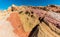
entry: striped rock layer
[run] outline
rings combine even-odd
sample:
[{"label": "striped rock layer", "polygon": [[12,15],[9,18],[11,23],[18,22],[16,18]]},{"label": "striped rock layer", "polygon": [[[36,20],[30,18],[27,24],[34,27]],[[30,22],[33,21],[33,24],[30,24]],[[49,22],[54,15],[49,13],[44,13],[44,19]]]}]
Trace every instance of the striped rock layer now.
[{"label": "striped rock layer", "polygon": [[36,6],[38,7],[32,6],[18,6],[12,5],[12,6],[8,8],[8,9],[4,11],[0,11],[0,37],[60,37],[60,7],[59,6],[55,6],[53,5],[42,7],[44,6]]}]

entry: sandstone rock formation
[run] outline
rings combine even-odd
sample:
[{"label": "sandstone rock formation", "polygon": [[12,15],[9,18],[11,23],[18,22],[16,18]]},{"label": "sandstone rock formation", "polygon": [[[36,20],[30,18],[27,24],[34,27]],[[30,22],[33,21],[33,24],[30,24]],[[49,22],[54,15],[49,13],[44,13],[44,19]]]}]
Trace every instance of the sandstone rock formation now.
[{"label": "sandstone rock formation", "polygon": [[0,37],[60,37],[60,6],[51,5],[47,6],[18,6],[12,5],[12,6],[7,9],[8,10],[0,11]]}]

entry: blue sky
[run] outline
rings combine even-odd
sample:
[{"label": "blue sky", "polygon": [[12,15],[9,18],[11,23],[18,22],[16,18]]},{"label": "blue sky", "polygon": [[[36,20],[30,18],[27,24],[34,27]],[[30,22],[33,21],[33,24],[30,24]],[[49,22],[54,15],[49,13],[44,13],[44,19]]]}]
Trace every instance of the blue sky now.
[{"label": "blue sky", "polygon": [[44,6],[52,4],[56,5],[60,5],[60,0],[0,0],[0,10],[2,10],[6,9],[13,4],[20,6],[21,5],[25,5],[30,6],[28,5],[33,6]]}]

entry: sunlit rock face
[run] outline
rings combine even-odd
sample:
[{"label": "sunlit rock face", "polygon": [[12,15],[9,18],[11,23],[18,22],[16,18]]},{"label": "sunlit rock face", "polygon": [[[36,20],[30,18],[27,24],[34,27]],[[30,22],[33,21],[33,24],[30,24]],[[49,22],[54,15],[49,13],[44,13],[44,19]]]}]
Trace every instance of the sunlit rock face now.
[{"label": "sunlit rock face", "polygon": [[12,26],[8,21],[0,20],[0,37],[18,37],[14,32],[14,28]]},{"label": "sunlit rock face", "polygon": [[9,7],[7,8],[9,9],[2,11],[0,11],[0,37],[60,37],[60,6],[51,5],[47,6],[36,6],[38,7],[32,6],[17,6],[13,5]]},{"label": "sunlit rock face", "polygon": [[7,21],[7,17],[8,18],[10,14],[7,13],[9,12],[2,13],[1,11],[0,14],[1,12],[0,17],[0,37],[18,37],[18,34],[17,36],[15,32],[14,34],[14,29],[9,21]]}]

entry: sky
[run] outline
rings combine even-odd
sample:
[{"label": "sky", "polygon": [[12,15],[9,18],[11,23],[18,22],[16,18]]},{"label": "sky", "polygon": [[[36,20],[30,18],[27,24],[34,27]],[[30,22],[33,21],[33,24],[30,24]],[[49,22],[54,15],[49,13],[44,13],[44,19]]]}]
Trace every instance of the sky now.
[{"label": "sky", "polygon": [[60,0],[0,0],[0,10],[2,10],[6,9],[13,4],[14,4],[18,6],[24,5],[29,6],[43,6],[52,5],[50,4],[55,5],[60,5]]}]

